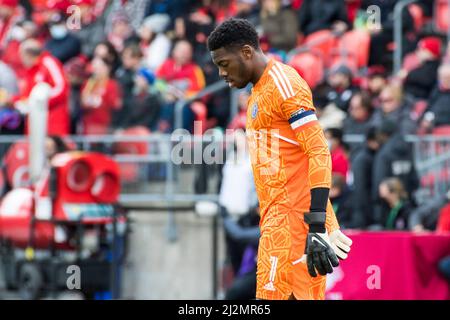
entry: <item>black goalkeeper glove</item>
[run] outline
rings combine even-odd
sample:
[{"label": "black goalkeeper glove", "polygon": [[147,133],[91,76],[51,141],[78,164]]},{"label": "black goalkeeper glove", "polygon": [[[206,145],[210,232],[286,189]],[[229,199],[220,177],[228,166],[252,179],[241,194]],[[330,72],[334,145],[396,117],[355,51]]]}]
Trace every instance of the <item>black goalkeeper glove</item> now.
[{"label": "black goalkeeper glove", "polygon": [[327,232],[325,226],[326,212],[312,212],[304,214],[304,220],[309,226],[309,232],[307,236],[305,251],[308,270],[309,274],[313,277],[317,277],[317,272],[321,275],[325,275],[333,272],[333,267],[339,266],[339,261],[333,249]]}]

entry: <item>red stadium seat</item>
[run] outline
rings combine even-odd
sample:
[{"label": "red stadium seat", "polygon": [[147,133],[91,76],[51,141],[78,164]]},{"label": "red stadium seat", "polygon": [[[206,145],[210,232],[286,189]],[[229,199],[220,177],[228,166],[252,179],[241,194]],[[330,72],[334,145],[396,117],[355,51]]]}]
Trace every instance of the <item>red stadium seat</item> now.
[{"label": "red stadium seat", "polygon": [[436,30],[443,33],[447,33],[449,27],[450,13],[450,6],[449,8],[448,0],[436,0],[435,2],[434,15],[434,22]]},{"label": "red stadium seat", "polygon": [[433,129],[432,134],[438,136],[450,136],[450,125],[443,125],[445,126],[440,126]]},{"label": "red stadium seat", "polygon": [[301,75],[312,89],[323,80],[324,76],[324,68],[322,59],[316,55],[309,52],[304,52],[296,55],[287,63],[295,69]]},{"label": "red stadium seat", "polygon": [[370,35],[368,32],[361,30],[352,30],[347,32],[339,39],[339,44],[338,49],[340,56],[351,56],[346,59],[356,59],[356,64],[358,68],[363,68],[367,66],[369,57],[370,39]]},{"label": "red stadium seat", "polygon": [[29,161],[29,146],[28,142],[23,141],[19,141],[12,145],[8,150],[3,160],[3,165],[6,171],[6,180],[11,188],[15,188],[20,187],[29,186],[29,167],[28,169]]},{"label": "red stadium seat", "polygon": [[[149,146],[148,142],[142,141],[132,142],[126,141],[128,142],[117,142],[113,144],[112,148],[114,155],[147,155],[149,152]],[[123,182],[134,182],[138,180],[139,174],[139,163],[124,163],[119,163],[120,171],[121,178]],[[144,127],[138,126],[140,127],[135,127],[124,130],[117,135],[119,136],[140,136],[144,137],[150,135],[150,130]]]},{"label": "red stadium seat", "polygon": [[336,47],[338,43],[336,36],[329,30],[320,30],[322,31],[317,31],[309,35],[305,40],[304,44],[308,49],[314,53],[320,54],[324,62],[324,64],[327,68],[329,66],[330,58],[333,51]]}]

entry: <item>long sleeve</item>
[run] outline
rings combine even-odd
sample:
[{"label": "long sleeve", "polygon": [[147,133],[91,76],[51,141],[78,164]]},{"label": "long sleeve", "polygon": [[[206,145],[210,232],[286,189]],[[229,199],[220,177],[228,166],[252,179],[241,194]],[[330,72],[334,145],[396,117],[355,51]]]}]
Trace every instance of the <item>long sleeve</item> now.
[{"label": "long sleeve", "polygon": [[45,56],[42,60],[42,65],[45,69],[47,74],[49,84],[51,85],[49,104],[50,109],[55,106],[57,106],[62,103],[68,103],[68,92],[69,90],[68,83],[65,77],[64,72],[61,65],[56,61],[56,59],[49,56]]},{"label": "long sleeve", "polygon": [[323,130],[319,123],[315,114],[315,109],[312,103],[312,96],[311,91],[305,82],[298,90],[294,96],[285,100],[281,107],[284,114],[295,133],[297,141],[301,149],[308,158],[308,176],[311,189],[316,188],[331,188],[331,157],[330,153]]}]

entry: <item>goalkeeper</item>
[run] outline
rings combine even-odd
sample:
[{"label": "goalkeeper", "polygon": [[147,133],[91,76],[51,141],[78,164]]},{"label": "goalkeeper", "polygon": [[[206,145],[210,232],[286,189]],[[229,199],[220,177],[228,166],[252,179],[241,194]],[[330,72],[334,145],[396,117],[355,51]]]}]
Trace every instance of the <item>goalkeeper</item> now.
[{"label": "goalkeeper", "polygon": [[214,64],[218,67],[220,76],[228,83],[229,87],[243,88],[252,82],[253,88],[248,101],[246,131],[256,189],[260,206],[260,235],[257,266],[257,299],[325,299],[325,275],[332,272],[339,263],[338,256],[345,259],[350,248],[351,241],[341,233],[328,196],[331,182],[331,158],[323,131],[317,120],[309,87],[293,68],[269,58],[261,51],[256,30],[248,21],[240,19],[229,19],[218,26],[209,36],[208,45]]}]

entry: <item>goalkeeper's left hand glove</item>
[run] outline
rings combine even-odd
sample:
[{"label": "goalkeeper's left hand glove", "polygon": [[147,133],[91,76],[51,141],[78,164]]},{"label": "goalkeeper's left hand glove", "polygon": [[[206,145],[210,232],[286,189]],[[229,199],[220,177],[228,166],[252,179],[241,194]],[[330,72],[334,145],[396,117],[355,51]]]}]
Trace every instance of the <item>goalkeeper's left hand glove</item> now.
[{"label": "goalkeeper's left hand glove", "polygon": [[344,234],[338,229],[329,234],[329,238],[333,249],[339,259],[344,260],[348,257],[348,253],[350,252],[352,243],[352,240]]},{"label": "goalkeeper's left hand glove", "polygon": [[304,218],[305,222],[309,224],[309,232],[307,236],[307,240],[305,250],[308,272],[313,277],[317,277],[317,272],[321,275],[325,275],[333,272],[333,267],[339,266],[339,261],[333,249],[327,232],[325,226],[326,212],[313,212],[311,213],[305,213]]}]

